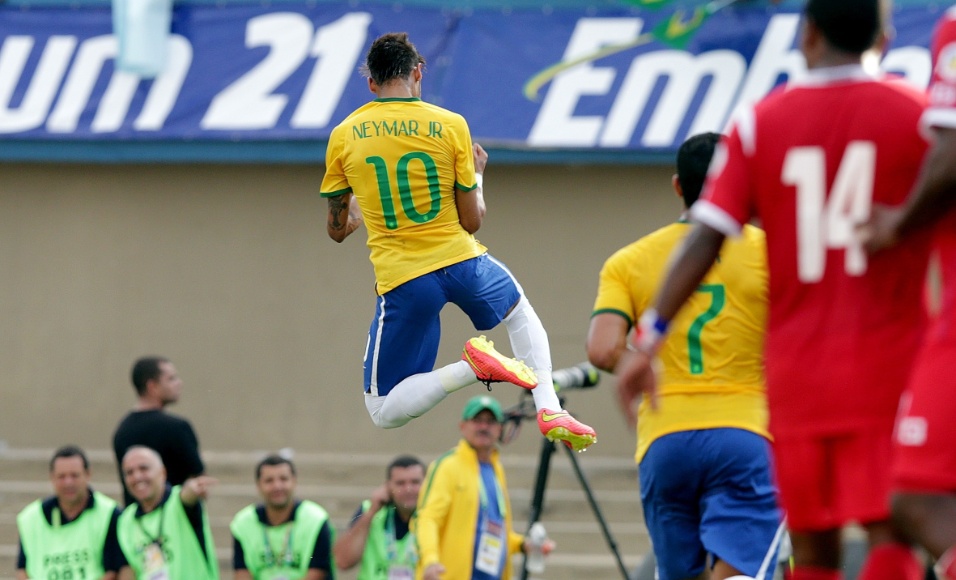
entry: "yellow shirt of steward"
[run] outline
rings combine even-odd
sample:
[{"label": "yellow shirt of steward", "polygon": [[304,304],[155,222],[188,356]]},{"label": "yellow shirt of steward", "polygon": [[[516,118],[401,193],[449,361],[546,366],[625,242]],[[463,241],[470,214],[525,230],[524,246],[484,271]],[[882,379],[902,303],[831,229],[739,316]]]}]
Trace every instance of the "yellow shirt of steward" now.
[{"label": "yellow shirt of steward", "polygon": [[[717,261],[696,291],[670,324],[668,335],[658,355],[663,367],[659,379],[659,410],[653,412],[645,397],[638,410],[636,461],[640,462],[653,440],[674,432],[728,427],[744,429],[769,438],[763,359],[764,332],[767,318],[768,280],[764,231],[748,224],[739,238],[726,240]],[[631,327],[643,311],[649,308],[666,274],[672,254],[693,227],[684,221],[662,228],[619,250],[606,261],[601,271],[598,294],[592,315],[612,313],[625,317]]]},{"label": "yellow shirt of steward", "polygon": [[[434,461],[430,466],[420,493],[418,505],[412,527],[418,543],[419,558],[417,578],[422,578],[424,570],[431,564],[440,563],[445,567],[444,579],[471,578],[475,557],[474,550],[480,500],[479,484],[480,476],[479,460],[475,451],[466,441],[461,440],[457,446]],[[508,554],[501,580],[509,580],[511,576],[511,556],[521,551],[524,536],[513,531],[511,503],[503,468],[500,462],[498,452],[494,450],[491,461],[503,494],[506,510],[504,526],[508,533],[507,544]]]},{"label": "yellow shirt of steward", "polygon": [[323,197],[332,197],[351,192],[358,201],[368,233],[368,246],[380,295],[414,278],[483,254],[487,250],[459,224],[454,188],[470,191],[477,187],[471,136],[463,116],[415,98],[375,99],[356,110],[332,131],[327,149],[326,170],[320,190]]}]

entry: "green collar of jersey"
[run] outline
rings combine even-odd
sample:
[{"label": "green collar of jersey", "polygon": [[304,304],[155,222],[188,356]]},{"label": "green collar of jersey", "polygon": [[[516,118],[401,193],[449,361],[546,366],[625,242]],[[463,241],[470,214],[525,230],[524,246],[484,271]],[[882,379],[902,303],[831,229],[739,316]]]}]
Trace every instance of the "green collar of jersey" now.
[{"label": "green collar of jersey", "polygon": [[377,98],[373,100],[376,102],[412,102],[421,101],[421,98],[417,97],[413,97],[403,98],[395,97],[397,98]]}]

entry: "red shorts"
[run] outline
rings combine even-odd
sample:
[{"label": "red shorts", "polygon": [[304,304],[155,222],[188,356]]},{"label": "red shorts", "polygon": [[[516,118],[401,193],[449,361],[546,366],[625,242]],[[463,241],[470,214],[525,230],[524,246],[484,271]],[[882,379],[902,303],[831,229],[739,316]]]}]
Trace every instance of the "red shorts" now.
[{"label": "red shorts", "polygon": [[811,532],[839,528],[851,522],[868,523],[888,519],[890,514],[889,502],[891,483],[892,427],[861,429],[841,435],[808,435],[779,438],[774,441],[775,462],[781,503],[786,512],[788,527],[796,532]]},{"label": "red shorts", "polygon": [[903,398],[895,435],[895,447],[896,460],[893,467],[893,481],[895,488],[904,491],[946,493],[956,492],[956,368],[956,345],[949,346],[933,345],[923,351],[917,360],[908,391]]}]

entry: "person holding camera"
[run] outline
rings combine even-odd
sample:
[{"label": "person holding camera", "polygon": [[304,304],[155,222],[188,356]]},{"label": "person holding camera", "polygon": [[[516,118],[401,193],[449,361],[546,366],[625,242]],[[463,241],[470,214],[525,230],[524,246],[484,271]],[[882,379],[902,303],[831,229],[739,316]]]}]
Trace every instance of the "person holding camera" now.
[{"label": "person holding camera", "polygon": [[419,493],[425,474],[425,466],[418,458],[408,455],[402,455],[391,461],[386,470],[387,481],[374,490],[369,500],[364,501],[353,518],[349,528],[336,541],[333,552],[337,566],[343,570],[348,570],[360,564],[358,580],[387,580],[393,578],[413,578],[418,558],[416,542],[409,530],[411,518],[415,511]]}]

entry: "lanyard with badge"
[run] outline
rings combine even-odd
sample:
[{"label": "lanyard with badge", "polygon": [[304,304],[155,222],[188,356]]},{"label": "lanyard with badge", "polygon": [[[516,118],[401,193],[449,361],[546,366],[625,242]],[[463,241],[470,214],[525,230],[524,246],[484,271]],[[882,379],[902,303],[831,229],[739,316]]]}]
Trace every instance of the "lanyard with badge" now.
[{"label": "lanyard with badge", "polygon": [[138,525],[142,533],[149,542],[144,549],[144,568],[145,576],[144,580],[169,580],[169,574],[163,549],[163,531],[165,503],[160,507],[158,515],[159,522],[157,535],[154,537],[148,533],[142,521],[146,514],[140,517],[134,518]]},{"label": "lanyard with badge", "polygon": [[414,576],[414,569],[417,563],[417,553],[414,538],[410,537],[413,532],[409,531],[405,535],[404,548],[400,559],[398,551],[398,542],[396,535],[395,519],[397,511],[395,507],[390,506],[385,521],[385,533],[386,555],[388,566],[387,580],[411,580]]},{"label": "lanyard with badge", "polygon": [[[58,528],[64,525],[63,518],[59,505],[58,504],[53,507],[51,516],[53,528]],[[85,510],[92,507],[92,494],[91,494],[87,504],[76,517],[64,523],[68,524],[80,518]]]},{"label": "lanyard with badge", "polygon": [[54,528],[59,528],[62,524],[62,516],[59,507],[54,507],[52,513],[52,524]]},{"label": "lanyard with badge", "polygon": [[479,473],[479,493],[481,505],[480,513],[483,514],[480,539],[476,553],[475,570],[494,576],[500,573],[505,538],[504,521],[507,513],[507,509],[497,476],[494,477],[495,490],[498,507],[499,521],[491,520],[488,509],[489,503],[488,494],[484,483],[484,479]]},{"label": "lanyard with badge", "polygon": [[[287,531],[285,535],[284,543],[281,560],[278,560],[272,546],[267,530],[267,526],[262,525],[264,548],[264,557],[265,563],[264,568],[292,568],[296,565],[293,550],[293,536],[295,520],[287,524]],[[284,575],[270,575],[271,580],[288,580],[288,577]]]}]

